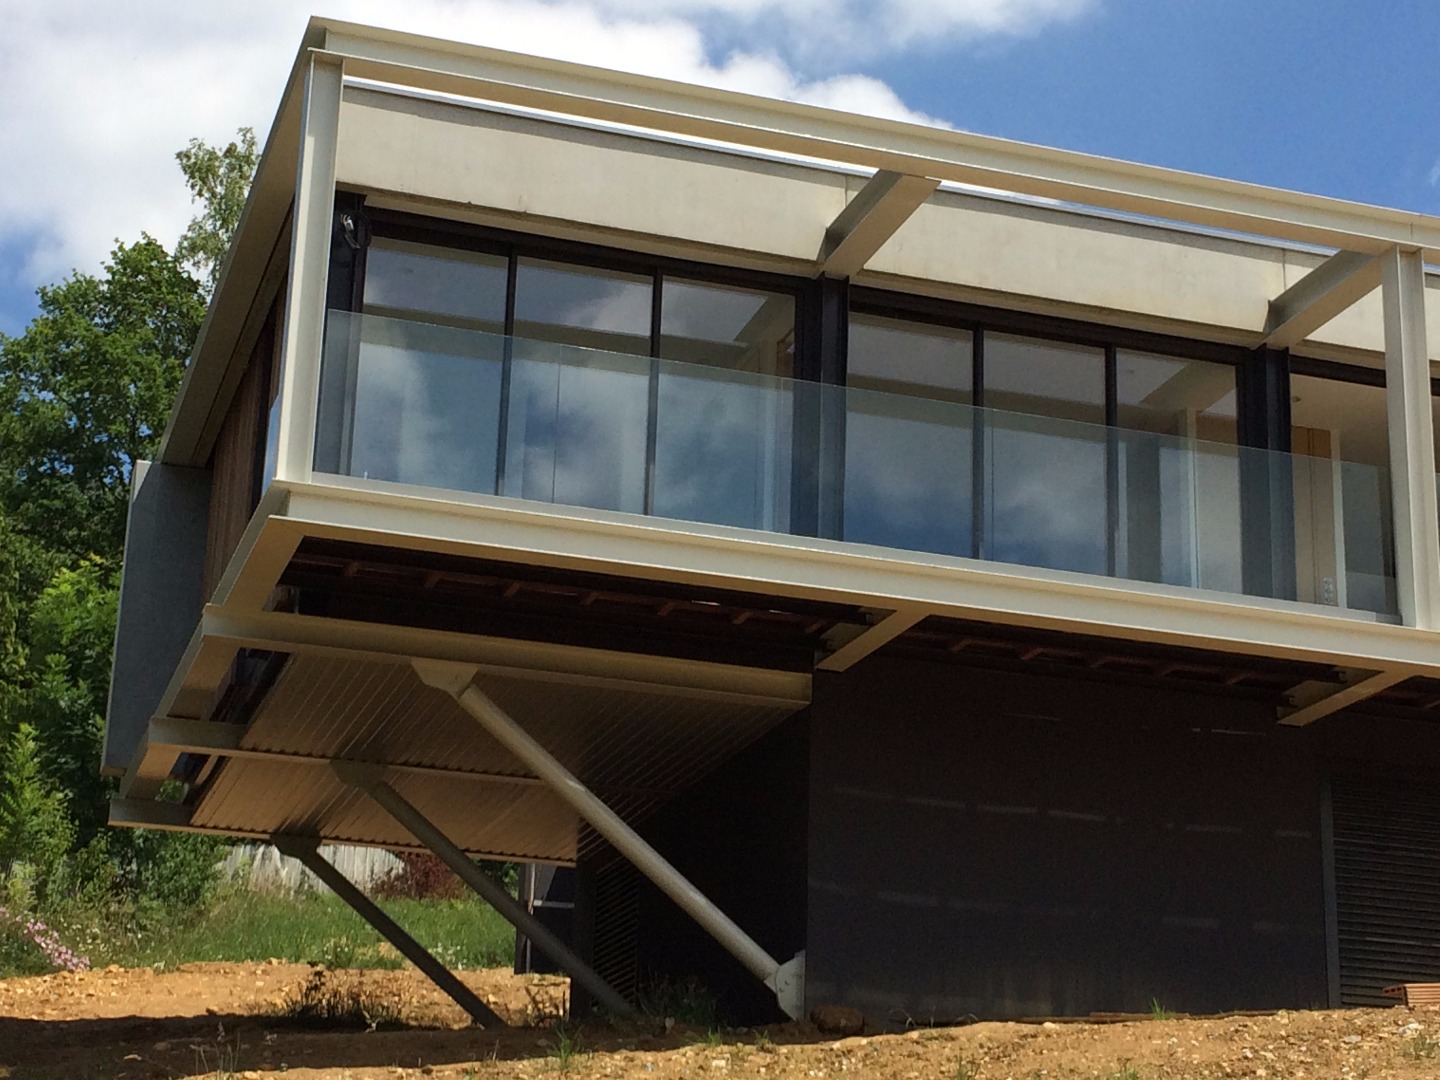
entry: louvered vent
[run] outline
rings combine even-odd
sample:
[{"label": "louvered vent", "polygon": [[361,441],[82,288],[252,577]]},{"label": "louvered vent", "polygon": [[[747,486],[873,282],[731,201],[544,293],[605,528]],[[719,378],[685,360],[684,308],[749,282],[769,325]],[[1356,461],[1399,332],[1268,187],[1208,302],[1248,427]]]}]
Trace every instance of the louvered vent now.
[{"label": "louvered vent", "polygon": [[640,873],[627,861],[617,858],[596,873],[593,966],[598,975],[627,1000],[636,1002],[638,989],[637,948]]},{"label": "louvered vent", "polygon": [[1349,1006],[1380,1006],[1394,1004],[1394,999],[1382,997],[1381,988],[1398,983],[1440,981],[1440,785],[1425,786],[1354,779],[1335,779],[1332,783],[1336,892],[1342,1004]]}]

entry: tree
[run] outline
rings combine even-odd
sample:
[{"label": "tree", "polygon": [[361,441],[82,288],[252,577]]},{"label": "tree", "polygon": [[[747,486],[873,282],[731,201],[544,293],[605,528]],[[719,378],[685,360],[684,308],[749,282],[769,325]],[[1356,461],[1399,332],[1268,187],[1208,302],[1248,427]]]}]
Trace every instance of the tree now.
[{"label": "tree", "polygon": [[201,206],[173,255],[150,236],[117,245],[100,275],[78,273],[38,291],[40,312],[20,337],[0,337],[0,873],[6,861],[58,861],[57,889],[73,891],[103,863],[139,892],[163,902],[185,902],[200,895],[215,866],[213,840],[156,833],[101,834],[112,784],[98,775],[101,734],[108,689],[129,483],[137,460],[154,454],[202,322],[206,301],[240,214],[256,161],[254,134],[246,128],[223,150],[194,140],[177,155],[188,187]]},{"label": "tree", "polygon": [[[205,310],[200,286],[158,242],[147,236],[135,244],[118,244],[101,277],[77,273],[59,285],[39,288],[40,313],[20,337],[0,339],[0,507],[15,532],[68,562],[94,554],[118,560],[123,540],[129,481],[134,461],[155,451]],[[38,582],[26,583],[32,598]]]},{"label": "tree", "polygon": [[192,267],[203,283],[207,296],[213,291],[231,239],[238,226],[258,158],[255,135],[251,127],[240,128],[236,139],[221,149],[194,139],[176,156],[194,199],[202,202],[202,212],[192,220],[176,247],[175,255],[182,265]]}]

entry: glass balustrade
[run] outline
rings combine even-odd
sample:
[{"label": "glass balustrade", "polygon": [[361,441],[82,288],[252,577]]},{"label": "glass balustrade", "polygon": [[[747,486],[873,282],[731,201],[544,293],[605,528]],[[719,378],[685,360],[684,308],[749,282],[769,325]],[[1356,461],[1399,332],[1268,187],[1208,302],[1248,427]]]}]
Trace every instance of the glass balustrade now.
[{"label": "glass balustrade", "polygon": [[315,468],[321,472],[784,533],[811,534],[862,544],[1300,601],[1391,615],[1396,611],[1388,476],[1376,467],[871,390],[823,386],[728,368],[500,336],[462,327],[332,311],[323,366]]}]

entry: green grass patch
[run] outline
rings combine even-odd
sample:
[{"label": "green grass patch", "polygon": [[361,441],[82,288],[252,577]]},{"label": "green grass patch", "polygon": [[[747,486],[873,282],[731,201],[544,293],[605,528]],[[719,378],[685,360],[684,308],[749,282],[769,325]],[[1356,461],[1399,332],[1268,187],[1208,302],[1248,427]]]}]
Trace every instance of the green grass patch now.
[{"label": "green grass patch", "polygon": [[[231,892],[219,897],[200,914],[178,917],[116,937],[115,944],[94,960],[130,967],[151,966],[172,967],[195,961],[256,962],[272,958],[288,962],[324,964],[331,967],[399,968],[405,961],[335,895],[303,892],[292,895]],[[476,900],[423,900],[399,899],[379,901],[379,906],[448,967],[459,970],[510,965],[514,954],[514,930],[492,908]]]}]

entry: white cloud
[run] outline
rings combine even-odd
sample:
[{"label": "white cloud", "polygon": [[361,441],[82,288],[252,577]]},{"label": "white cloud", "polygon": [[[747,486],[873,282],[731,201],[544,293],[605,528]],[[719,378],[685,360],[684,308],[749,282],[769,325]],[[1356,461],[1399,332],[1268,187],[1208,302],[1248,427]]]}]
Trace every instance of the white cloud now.
[{"label": "white cloud", "polygon": [[[94,270],[117,238],[131,240],[143,229],[172,244],[193,212],[172,155],[193,136],[219,143],[244,124],[266,132],[308,15],[291,0],[135,0],[122,4],[77,0],[0,0],[0,102],[0,159],[11,164],[0,190],[0,247],[20,245],[29,254],[16,276],[40,284],[76,269]],[[324,6],[333,17],[890,117],[923,121],[886,84],[868,76],[829,73],[860,49],[836,54],[814,79],[799,74],[760,26],[781,26],[799,35],[819,26],[869,49],[905,47],[923,37],[1020,32],[1080,13],[1094,0],[845,0],[839,7],[817,0],[594,0],[414,0],[402,6],[384,0],[338,0]],[[719,64],[709,59],[702,27],[717,20],[735,41],[757,41],[763,48],[739,48]]]}]

